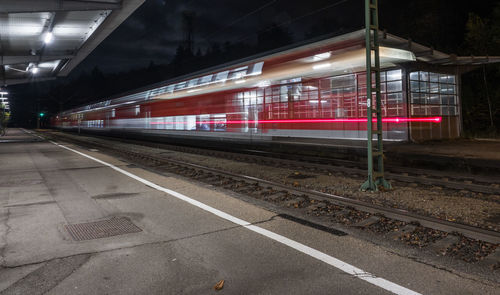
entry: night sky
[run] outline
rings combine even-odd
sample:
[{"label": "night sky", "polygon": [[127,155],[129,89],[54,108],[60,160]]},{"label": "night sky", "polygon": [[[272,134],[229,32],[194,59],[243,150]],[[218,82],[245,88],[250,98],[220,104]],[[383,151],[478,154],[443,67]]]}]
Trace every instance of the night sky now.
[{"label": "night sky", "polygon": [[206,1],[202,0],[147,0],[140,8],[115,31],[77,68],[76,72],[86,69],[91,69],[97,65],[103,72],[114,72],[130,68],[147,66],[151,60],[156,63],[168,63],[175,53],[177,47],[185,38],[185,29],[183,23],[183,12],[194,13],[193,30],[194,50],[200,49],[204,51],[212,43],[237,42],[254,43],[257,37],[257,32],[273,24],[277,24],[291,32],[294,40],[304,40],[315,24],[323,22],[330,22],[340,24],[339,29],[346,27],[354,27],[359,28],[363,27],[362,16],[358,13],[362,8],[361,1],[346,0],[340,1],[318,0],[301,1],[267,0],[242,1],[226,0]]},{"label": "night sky", "polygon": [[[246,1],[224,0],[147,0],[140,8],[116,30],[77,68],[75,72],[91,69],[97,65],[103,72],[115,72],[127,69],[147,66],[151,60],[156,63],[168,63],[175,53],[176,48],[185,38],[185,29],[183,25],[183,13],[193,13],[194,50],[205,50],[212,43],[237,42],[254,43],[257,37],[257,32],[275,23],[291,33],[294,41],[301,41],[313,35],[348,31],[362,28],[364,24],[363,0],[310,0],[306,1],[282,0],[262,0]],[[407,37],[412,37],[415,41],[447,51],[461,45],[466,20],[469,13],[473,12],[482,15],[487,15],[499,1],[491,0],[468,1],[458,0],[421,0],[417,1],[379,0],[381,27],[392,33]]]}]

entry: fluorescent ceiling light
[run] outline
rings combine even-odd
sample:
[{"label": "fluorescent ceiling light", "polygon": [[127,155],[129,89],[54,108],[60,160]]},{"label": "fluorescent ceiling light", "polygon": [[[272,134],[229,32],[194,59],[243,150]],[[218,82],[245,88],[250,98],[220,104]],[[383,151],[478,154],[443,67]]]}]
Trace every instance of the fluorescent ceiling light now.
[{"label": "fluorescent ceiling light", "polygon": [[60,61],[61,60],[54,60],[56,61],[51,61],[40,63],[38,65],[39,68],[48,68],[53,69],[57,67],[59,65]]},{"label": "fluorescent ceiling light", "polygon": [[247,81],[244,79],[239,80],[235,81],[235,84],[239,84],[244,83]]},{"label": "fluorescent ceiling light", "polygon": [[44,43],[47,44],[51,43],[53,39],[53,33],[51,32],[47,32],[45,35],[44,39]]},{"label": "fluorescent ceiling light", "polygon": [[75,36],[84,35],[86,32],[87,26],[55,26],[52,31],[56,36]]},{"label": "fluorescent ceiling light", "polygon": [[8,92],[2,91],[1,90],[0,95],[8,95]]}]

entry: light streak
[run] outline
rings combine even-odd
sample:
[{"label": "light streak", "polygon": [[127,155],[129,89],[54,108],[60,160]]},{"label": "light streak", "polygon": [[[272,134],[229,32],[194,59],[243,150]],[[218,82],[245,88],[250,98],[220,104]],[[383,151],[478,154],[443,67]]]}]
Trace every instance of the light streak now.
[{"label": "light streak", "polygon": [[[293,123],[366,123],[368,119],[364,118],[347,118],[343,119],[296,119],[274,120],[248,120],[208,121],[202,121],[196,123],[198,124],[247,124],[270,124]],[[393,117],[388,118],[383,118],[382,121],[384,123],[397,123],[420,122],[438,123],[442,122],[442,117],[425,117],[415,118]],[[187,124],[187,122],[151,122],[150,125],[168,125],[183,124]],[[377,122],[377,120],[373,118],[372,122]]]}]

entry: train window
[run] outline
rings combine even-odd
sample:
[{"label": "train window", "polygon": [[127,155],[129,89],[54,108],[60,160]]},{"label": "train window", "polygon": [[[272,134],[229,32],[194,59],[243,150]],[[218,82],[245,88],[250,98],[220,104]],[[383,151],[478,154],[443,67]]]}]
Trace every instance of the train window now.
[{"label": "train window", "polygon": [[443,94],[455,94],[455,86],[452,84],[441,84],[441,91],[439,91]]},{"label": "train window", "polygon": [[445,96],[441,96],[441,97],[442,102],[440,102],[444,105],[454,105],[456,104],[456,100],[454,95],[449,95]]},{"label": "train window", "polygon": [[175,83],[175,87],[174,90],[177,91],[184,89],[186,87],[186,83],[188,82],[184,81],[176,84]]},{"label": "train window", "polygon": [[166,87],[165,92],[168,93],[172,93],[174,91],[175,85],[175,84],[171,85],[170,85]]},{"label": "train window", "polygon": [[111,110],[111,117],[114,118],[116,114],[116,112],[114,108]]},{"label": "train window", "polygon": [[430,73],[421,71],[419,73],[419,80],[422,81],[428,81],[429,79],[428,74]]},{"label": "train window", "polygon": [[296,84],[292,86],[292,90],[293,100],[296,101],[297,101],[301,99],[302,87],[300,84]]},{"label": "train window", "polygon": [[439,82],[439,79],[440,75],[436,73],[430,73],[430,82]]},{"label": "train window", "polygon": [[421,81],[420,84],[419,91],[422,92],[427,92],[425,93],[429,92],[429,83],[425,81]]},{"label": "train window", "polygon": [[261,88],[256,91],[257,103],[258,105],[262,105],[263,103],[264,94],[264,90]]},{"label": "train window", "polygon": [[410,87],[411,91],[416,92],[420,92],[420,88],[418,80],[416,81],[410,81]]},{"label": "train window", "polygon": [[394,81],[398,80],[398,81],[402,80],[402,71],[400,70],[393,70],[391,71],[387,71],[387,81]]},{"label": "train window", "polygon": [[387,81],[386,72],[381,72],[380,75],[380,80],[381,82],[385,82]]},{"label": "train window", "polygon": [[440,88],[438,83],[432,83],[428,84],[430,85],[429,89],[431,93],[438,93],[440,92]]},{"label": "train window", "polygon": [[388,104],[398,104],[403,103],[403,96],[401,92],[397,93],[391,93],[387,95],[387,98]]},{"label": "train window", "polygon": [[414,104],[424,104],[426,103],[425,94],[416,93],[412,93],[411,96],[411,102]]},{"label": "train window", "polygon": [[259,63],[252,64],[248,70],[247,75],[252,75],[250,76],[259,75],[262,73],[262,70],[264,62],[259,62]]},{"label": "train window", "polygon": [[201,131],[209,131],[211,130],[210,119],[210,115],[206,114],[208,115],[199,115],[198,120],[196,126],[197,127],[196,130]]},{"label": "train window", "polygon": [[213,77],[213,75],[211,74],[209,75],[203,76],[200,80],[199,85],[203,85],[211,82]]},{"label": "train window", "polygon": [[165,125],[165,129],[170,130],[174,129],[175,124],[174,121],[174,117],[166,117],[164,121],[165,121],[164,127]]},{"label": "train window", "polygon": [[197,78],[189,80],[189,83],[188,81],[187,86],[188,88],[197,86],[198,84],[199,78]]},{"label": "train window", "polygon": [[173,117],[176,119],[174,119],[175,125],[175,130],[184,130],[184,124],[185,124],[184,120],[184,116],[177,116]]},{"label": "train window", "polygon": [[387,92],[397,92],[402,91],[402,82],[400,81],[394,81],[392,82],[387,82]]},{"label": "train window", "polygon": [[290,86],[286,85],[282,86],[280,86],[280,101],[283,102],[287,102],[289,97],[290,95],[291,97],[291,93],[289,93],[289,88],[291,88]]},{"label": "train window", "polygon": [[229,71],[222,71],[224,72],[217,73],[215,78],[215,82],[224,82],[226,81],[228,77]]},{"label": "train window", "polygon": [[430,95],[428,98],[428,102],[426,103],[431,104],[439,104],[441,103],[439,95]]},{"label": "train window", "polygon": [[213,126],[213,130],[216,131],[226,131],[226,114],[214,114],[216,115],[212,115]]},{"label": "train window", "polygon": [[441,75],[440,78],[440,82],[442,83],[446,83],[455,84],[455,76],[451,75]]},{"label": "train window", "polygon": [[411,72],[410,75],[410,80],[417,81],[419,80],[419,77],[418,72]]},{"label": "train window", "polygon": [[244,66],[244,67],[237,68],[233,70],[230,71],[228,77],[229,80],[233,80],[241,78],[245,76],[247,72],[248,66]]},{"label": "train window", "polygon": [[334,77],[333,76],[331,80],[332,82],[332,88],[336,88],[345,87],[354,86],[356,82],[356,78],[355,75],[351,74],[352,75],[345,75]]},{"label": "train window", "polygon": [[166,87],[160,87],[162,88],[158,88],[151,90],[150,95],[152,97],[159,95],[163,93],[164,93]]},{"label": "train window", "polygon": [[190,116],[185,116],[186,120],[186,130],[196,130],[196,116],[194,115],[188,115]]},{"label": "train window", "polygon": [[280,101],[280,88],[278,87],[273,87],[272,90],[272,102],[275,103],[279,103]]},{"label": "train window", "polygon": [[136,116],[140,114],[140,105],[136,105],[135,108],[135,114]]}]

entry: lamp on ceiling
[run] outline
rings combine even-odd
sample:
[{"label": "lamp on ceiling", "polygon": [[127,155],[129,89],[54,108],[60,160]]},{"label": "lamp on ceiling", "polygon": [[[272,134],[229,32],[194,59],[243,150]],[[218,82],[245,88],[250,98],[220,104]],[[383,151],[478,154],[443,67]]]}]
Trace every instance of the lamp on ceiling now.
[{"label": "lamp on ceiling", "polygon": [[47,44],[51,43],[53,40],[53,33],[51,32],[47,32],[45,35],[44,39],[44,43]]}]

